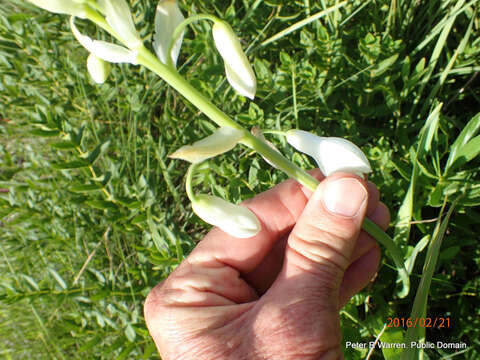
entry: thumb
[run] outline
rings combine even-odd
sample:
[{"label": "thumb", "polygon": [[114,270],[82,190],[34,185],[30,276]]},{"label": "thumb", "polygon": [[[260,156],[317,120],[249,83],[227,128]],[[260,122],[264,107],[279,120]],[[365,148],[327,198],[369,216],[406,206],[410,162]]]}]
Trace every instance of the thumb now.
[{"label": "thumb", "polygon": [[323,181],[318,187],[308,202],[291,233],[288,240],[283,268],[275,287],[280,291],[286,285],[282,292],[291,294],[297,298],[292,300],[310,299],[325,300],[324,305],[337,306],[340,285],[345,271],[351,263],[351,259],[357,239],[360,233],[368,202],[368,192],[365,182],[360,178],[351,174],[334,174]]}]

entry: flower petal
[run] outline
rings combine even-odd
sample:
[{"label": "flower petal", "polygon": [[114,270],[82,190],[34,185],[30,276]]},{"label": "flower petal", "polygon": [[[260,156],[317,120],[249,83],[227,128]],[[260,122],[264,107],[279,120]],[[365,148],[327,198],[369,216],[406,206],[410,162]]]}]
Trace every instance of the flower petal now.
[{"label": "flower petal", "polygon": [[347,172],[360,175],[368,173],[372,171],[368,160],[360,148],[351,142],[345,139],[336,137],[319,137],[306,131],[298,130],[289,130],[287,133],[287,141],[298,150],[311,156],[315,159],[321,171],[327,176],[336,172]]},{"label": "flower petal", "polygon": [[134,24],[130,8],[125,0],[106,0],[101,3],[104,8],[106,20],[108,23],[130,49],[137,49],[142,45],[142,41],[139,36]]},{"label": "flower petal", "polygon": [[196,196],[192,204],[193,211],[203,220],[208,223],[218,227],[228,234],[238,238],[246,238],[254,236],[261,230],[261,226],[260,222],[254,213],[246,207],[230,203],[221,198],[208,195],[201,194]]},{"label": "flower petal", "polygon": [[322,138],[324,139],[320,143],[320,149],[317,161],[321,162],[327,176],[332,173],[337,172],[345,172],[354,173],[358,175],[366,174],[372,171],[368,160],[360,148],[346,139],[335,137]]},{"label": "flower petal", "polygon": [[[155,24],[154,47],[156,54],[162,63],[166,64],[167,62],[168,55],[167,55],[173,34],[178,25],[184,21],[185,19],[179,8],[176,0],[161,0],[158,4],[156,9]],[[184,33],[184,31],[175,43],[172,49],[171,58],[174,65],[176,64],[180,51],[183,39]]]},{"label": "flower petal", "polygon": [[212,34],[217,48],[224,61],[227,78],[232,87],[239,92],[239,93],[252,99],[254,98],[256,90],[256,78],[248,59],[242,49],[240,42],[229,25],[221,20],[214,23],[212,30]]},{"label": "flower petal", "polygon": [[76,0],[72,1],[62,0],[27,0],[37,6],[46,10],[54,13],[67,14],[75,16],[81,18],[86,18],[86,5],[84,0]]},{"label": "flower petal", "polygon": [[110,71],[110,64],[99,58],[91,53],[87,59],[87,68],[91,77],[96,83],[100,84],[104,83],[107,78]]},{"label": "flower petal", "polygon": [[81,45],[87,49],[88,51],[104,61],[115,63],[126,63],[137,64],[137,51],[127,49],[125,47],[99,40],[93,40],[89,37],[80,33],[74,22],[74,17],[71,17],[70,22],[72,32]]},{"label": "flower petal", "polygon": [[220,127],[213,134],[203,139],[198,141],[191,145],[185,145],[170,155],[168,157],[186,160],[192,163],[198,163],[215,156],[231,150],[238,142],[242,138],[243,134],[241,130],[236,129],[229,127]]}]

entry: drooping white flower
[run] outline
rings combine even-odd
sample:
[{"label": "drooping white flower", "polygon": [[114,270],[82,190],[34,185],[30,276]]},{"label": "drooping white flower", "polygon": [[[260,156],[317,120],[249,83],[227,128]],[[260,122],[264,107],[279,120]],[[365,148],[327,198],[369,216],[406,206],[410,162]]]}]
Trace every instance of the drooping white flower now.
[{"label": "drooping white flower", "polygon": [[220,127],[211,135],[190,145],[183,146],[169,156],[170,158],[182,159],[194,163],[198,163],[215,156],[231,150],[239,141],[243,135],[242,131],[231,127]]},{"label": "drooping white flower", "polygon": [[72,32],[81,45],[87,49],[88,51],[104,61],[115,63],[126,63],[137,64],[137,58],[138,52],[135,50],[131,50],[119,45],[114,44],[99,40],[93,40],[89,37],[80,33],[80,32],[75,25],[74,21],[74,17],[71,17],[70,22]]},{"label": "drooping white flower", "polygon": [[201,219],[208,223],[218,227],[228,234],[238,238],[246,238],[254,236],[261,230],[261,226],[260,222],[254,213],[246,207],[230,203],[218,197],[202,194],[195,196],[192,202],[192,209]]},{"label": "drooping white flower", "polygon": [[79,17],[80,18],[86,18],[86,7],[85,0],[27,0],[37,6],[46,10],[54,13],[67,14]]},{"label": "drooping white flower", "polygon": [[[184,21],[185,19],[179,8],[176,0],[160,0],[156,9],[155,24],[154,47],[155,52],[162,63],[167,64],[168,54],[170,43],[174,32],[178,25]],[[173,63],[175,66],[179,55],[184,35],[183,30],[181,34],[174,44],[170,56]]]},{"label": "drooping white flower", "polygon": [[87,59],[87,68],[89,73],[92,78],[96,83],[100,84],[104,83],[107,78],[110,71],[110,64],[99,58],[91,53]]},{"label": "drooping white flower", "polygon": [[138,49],[143,43],[135,27],[130,9],[126,1],[127,0],[103,0],[101,4],[102,9],[105,11],[105,18],[108,23],[130,50]]},{"label": "drooping white flower", "polygon": [[251,99],[254,98],[256,91],[256,78],[252,68],[242,48],[239,40],[229,25],[222,21],[216,21],[212,28],[212,34],[217,48],[224,61],[225,68],[227,79],[231,85],[238,93]]},{"label": "drooping white flower", "polygon": [[288,143],[300,151],[314,158],[323,174],[326,176],[336,172],[347,172],[360,175],[368,173],[372,171],[368,160],[360,148],[351,142],[345,139],[336,137],[320,137],[305,131],[296,129],[287,131],[286,136]]}]

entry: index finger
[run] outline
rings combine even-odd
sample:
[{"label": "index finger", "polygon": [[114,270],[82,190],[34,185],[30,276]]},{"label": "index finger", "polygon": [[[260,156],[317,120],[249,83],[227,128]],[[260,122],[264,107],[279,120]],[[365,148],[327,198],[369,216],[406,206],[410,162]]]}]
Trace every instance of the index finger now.
[{"label": "index finger", "polygon": [[[218,263],[229,266],[243,273],[249,272],[256,268],[271,250],[277,240],[292,229],[310,197],[312,192],[294,180],[290,179],[261,194],[242,203],[255,213],[262,225],[262,229],[256,236],[244,239],[235,238],[216,228],[209,232],[205,238],[201,241],[189,256],[189,262],[198,263],[214,266]],[[309,173],[320,181],[324,178],[320,170],[316,169]]]}]

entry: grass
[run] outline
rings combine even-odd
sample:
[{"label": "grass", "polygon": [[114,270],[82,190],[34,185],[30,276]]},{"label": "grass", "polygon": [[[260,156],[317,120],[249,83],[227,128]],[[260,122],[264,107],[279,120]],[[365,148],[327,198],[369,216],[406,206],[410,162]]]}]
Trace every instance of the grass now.
[{"label": "grass", "polygon": [[[461,358],[476,359],[480,356],[479,330],[480,252],[478,245],[480,190],[478,151],[480,44],[477,1],[320,1],[234,1],[230,3],[191,0],[180,3],[184,14],[211,13],[227,20],[241,37],[258,77],[258,93],[254,103],[237,96],[224,79],[222,62],[214,50],[208,24],[196,22],[187,33],[179,63],[182,74],[220,108],[248,128],[257,125],[264,129],[283,130],[296,127],[323,135],[347,137],[365,150],[375,170],[372,176],[393,216],[391,232],[411,268],[411,292],[403,298],[393,263],[384,256],[376,281],[341,310],[345,340],[364,342],[375,341],[399,341],[412,334],[405,328],[384,328],[390,317],[409,317],[415,300],[415,314],[451,318],[449,328],[424,330],[427,341],[462,341],[468,344],[468,350],[426,349],[423,356],[433,359]],[[213,125],[190,104],[143,67],[116,65],[108,81],[100,86],[93,84],[85,70],[86,53],[73,39],[65,17],[49,14],[19,0],[14,0],[0,7],[0,339],[0,355],[7,359],[158,359],[142,318],[142,302],[150,289],[168,275],[209,229],[192,213],[184,191],[185,163],[167,158],[167,154],[212,132]],[[198,187],[236,202],[268,189],[286,177],[249,151],[240,147],[212,161],[198,179]],[[137,27],[148,45],[151,41],[155,3],[131,0]],[[400,359],[397,350],[346,350],[347,359]],[[301,167],[312,168],[312,162],[286,146],[283,139],[274,135],[268,138]],[[87,24],[85,31],[100,38],[106,36]],[[427,308],[419,306],[428,297]]]}]

